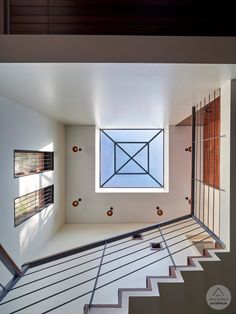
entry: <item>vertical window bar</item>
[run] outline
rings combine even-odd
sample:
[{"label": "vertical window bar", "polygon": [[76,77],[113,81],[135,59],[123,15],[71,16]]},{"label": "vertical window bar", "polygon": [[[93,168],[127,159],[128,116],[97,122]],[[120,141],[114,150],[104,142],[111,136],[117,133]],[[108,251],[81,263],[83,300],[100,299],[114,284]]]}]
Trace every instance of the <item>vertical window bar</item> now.
[{"label": "vertical window bar", "polygon": [[54,202],[54,186],[52,185],[42,189],[34,191],[34,192],[27,194],[17,198],[16,197],[14,203],[15,217],[15,226],[17,226],[25,221],[48,206]]}]

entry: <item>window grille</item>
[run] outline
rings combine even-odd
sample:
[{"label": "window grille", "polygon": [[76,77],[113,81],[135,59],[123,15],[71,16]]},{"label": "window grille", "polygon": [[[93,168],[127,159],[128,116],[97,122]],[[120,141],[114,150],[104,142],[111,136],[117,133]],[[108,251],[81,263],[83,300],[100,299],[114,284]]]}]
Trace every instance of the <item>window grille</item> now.
[{"label": "window grille", "polygon": [[14,175],[15,177],[19,177],[34,174],[41,173],[45,171],[53,170],[53,152],[30,151],[16,150],[15,150],[14,153]]},{"label": "window grille", "polygon": [[54,185],[53,185],[46,187],[27,194],[23,196],[15,198],[14,202],[15,216],[15,226],[19,225],[34,215],[50,205],[54,202]]}]

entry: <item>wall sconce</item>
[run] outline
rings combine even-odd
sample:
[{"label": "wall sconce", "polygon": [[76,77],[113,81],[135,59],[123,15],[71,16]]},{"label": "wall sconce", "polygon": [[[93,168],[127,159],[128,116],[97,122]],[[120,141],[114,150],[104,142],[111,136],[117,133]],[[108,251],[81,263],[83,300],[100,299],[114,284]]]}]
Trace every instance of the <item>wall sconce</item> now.
[{"label": "wall sconce", "polygon": [[73,146],[72,149],[73,152],[83,151],[81,150],[83,149],[77,146]]},{"label": "wall sconce", "polygon": [[162,210],[158,207],[156,207],[157,211],[157,215],[162,216],[163,214],[163,210]]},{"label": "wall sconce", "polygon": [[80,201],[81,203],[82,199],[80,197],[78,200],[74,200],[72,203],[73,208],[74,207],[78,207]]},{"label": "wall sconce", "polygon": [[113,207],[109,207],[111,208],[107,211],[107,216],[110,217],[113,215]]}]

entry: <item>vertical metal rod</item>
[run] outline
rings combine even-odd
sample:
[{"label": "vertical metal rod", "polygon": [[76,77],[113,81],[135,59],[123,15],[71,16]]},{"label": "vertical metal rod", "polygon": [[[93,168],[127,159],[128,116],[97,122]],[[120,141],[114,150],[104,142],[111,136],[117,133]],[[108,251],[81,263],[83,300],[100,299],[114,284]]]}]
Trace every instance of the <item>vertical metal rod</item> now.
[{"label": "vertical metal rod", "polygon": [[202,103],[200,100],[200,106],[199,110],[200,114],[200,121],[199,126],[200,130],[199,141],[200,148],[198,149],[200,150],[199,155],[200,153],[199,160],[200,175],[200,179],[199,183],[200,187],[199,192],[199,216],[200,218],[201,208],[201,197],[202,181],[202,147],[201,147],[203,142],[202,141]]},{"label": "vertical metal rod", "polygon": [[103,261],[104,256],[106,248],[107,242],[105,242],[104,247],[101,258],[100,263],[97,274],[95,281],[93,290],[91,296],[89,304],[89,311],[91,308],[95,292],[97,285],[98,279],[100,274],[101,268]]},{"label": "vertical metal rod", "polygon": [[[219,132],[219,170],[220,168],[220,164],[221,160],[220,156],[221,148],[221,119],[222,121],[221,114],[221,91],[220,94],[220,106],[219,111],[220,109],[219,116],[220,114],[219,121],[220,119]],[[221,207],[221,202],[220,204],[221,199],[220,197],[221,191],[220,186],[221,188],[220,180],[220,176],[221,178],[220,170],[219,173],[219,201],[218,199],[219,207],[219,230],[218,235],[221,239],[221,227],[220,223],[221,223],[220,217]]]},{"label": "vertical metal rod", "polygon": [[216,139],[215,136],[216,136],[215,131],[216,124],[215,109],[215,104],[216,94],[214,90],[213,112],[213,129],[214,127],[213,134],[213,168],[213,207],[212,220],[213,232],[215,232],[215,194],[216,184],[215,180],[216,162],[216,158],[215,153],[216,155],[215,144]]},{"label": "vertical metal rod", "polygon": [[114,174],[116,171],[116,144],[114,144]]},{"label": "vertical metal rod", "polygon": [[[206,180],[206,173],[205,175],[206,167],[206,162],[205,158],[206,150],[206,146],[205,141],[203,143],[203,183],[204,181],[203,186],[203,220],[202,220],[205,225],[205,198],[206,190],[205,192]],[[203,139],[204,141],[205,139],[205,134],[206,128],[205,124],[206,118],[205,120],[206,113],[205,108],[206,110],[206,98],[204,98],[203,116]]]},{"label": "vertical metal rod", "polygon": [[[196,108],[195,119],[195,176],[194,178],[198,179],[198,127],[199,109],[197,104]],[[198,188],[199,182],[194,180],[195,182],[195,197],[194,199],[196,203],[195,204],[195,214],[196,216],[198,211],[199,213],[199,207],[197,202],[198,198]]]},{"label": "vertical metal rod", "polygon": [[194,196],[195,190],[195,153],[195,130],[196,120],[195,122],[196,116],[196,112],[195,107],[192,107],[192,161],[191,178],[191,214],[194,215],[195,201],[195,194]]},{"label": "vertical metal rod", "polygon": [[[208,183],[208,211],[207,224],[208,228],[210,228],[209,224],[210,216],[210,180],[211,176],[210,157],[210,150],[211,140],[209,140],[208,143]],[[210,118],[211,111],[210,104],[210,96],[209,94],[208,105],[208,139],[211,138],[210,131],[211,133],[211,130],[210,125],[211,127],[210,121],[211,123]]]},{"label": "vertical metal rod", "polygon": [[[199,153],[200,147],[199,149],[200,139],[200,108],[200,104],[196,107],[198,108],[197,113],[196,126],[197,132],[196,143],[197,145],[195,149],[196,149],[196,153],[197,167],[197,175],[195,177],[200,180],[200,168],[199,157]],[[198,211],[200,215],[200,202],[197,201],[199,201],[200,187],[200,182],[197,182],[197,193],[195,197],[195,201],[197,198],[196,205],[198,202]]]},{"label": "vertical metal rod", "polygon": [[216,242],[217,242],[223,247],[221,248],[225,248],[225,245],[218,236],[213,233],[212,230],[211,230],[203,223],[196,217],[194,216],[191,217],[207,232]]},{"label": "vertical metal rod", "polygon": [[163,241],[165,245],[169,255],[171,259],[173,265],[176,266],[176,264],[170,251],[167,243],[165,239],[159,226],[158,225],[158,229],[161,235]]}]

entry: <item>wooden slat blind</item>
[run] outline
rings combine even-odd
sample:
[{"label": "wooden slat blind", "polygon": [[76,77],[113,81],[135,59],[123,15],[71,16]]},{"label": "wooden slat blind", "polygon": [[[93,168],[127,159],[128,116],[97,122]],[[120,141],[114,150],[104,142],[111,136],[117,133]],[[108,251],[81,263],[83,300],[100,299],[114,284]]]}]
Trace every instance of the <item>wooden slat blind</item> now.
[{"label": "wooden slat blind", "polygon": [[203,139],[204,140],[203,147],[203,164],[204,168],[203,171],[203,175],[204,183],[216,188],[220,188],[220,97],[218,97],[212,101],[205,107],[204,114]]},{"label": "wooden slat blind", "polygon": [[[222,13],[226,9],[221,7],[218,13],[212,14],[212,8],[208,8],[205,3],[198,1],[176,0],[171,1],[161,0],[59,0],[10,0],[10,33],[19,34],[115,34],[131,35],[133,34],[146,35],[194,35],[222,34],[226,29],[228,34],[235,33],[232,20],[228,18]],[[210,18],[217,20],[217,16],[221,18],[224,28],[218,23],[211,23]],[[213,8],[218,9],[216,3]]]}]

